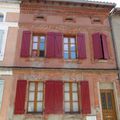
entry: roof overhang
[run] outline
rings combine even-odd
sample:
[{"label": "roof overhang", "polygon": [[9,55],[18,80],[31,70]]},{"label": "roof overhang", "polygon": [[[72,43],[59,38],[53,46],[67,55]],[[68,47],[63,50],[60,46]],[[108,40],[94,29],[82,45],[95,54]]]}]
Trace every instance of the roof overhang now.
[{"label": "roof overhang", "polygon": [[111,14],[114,15],[120,15],[120,8],[115,8],[112,12]]}]

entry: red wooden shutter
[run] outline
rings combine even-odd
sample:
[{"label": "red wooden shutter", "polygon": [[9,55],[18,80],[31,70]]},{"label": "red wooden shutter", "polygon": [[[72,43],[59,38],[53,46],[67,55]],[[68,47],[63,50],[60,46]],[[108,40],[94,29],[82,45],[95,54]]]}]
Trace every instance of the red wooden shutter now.
[{"label": "red wooden shutter", "polygon": [[23,31],[22,41],[21,48],[21,57],[29,57],[30,47],[30,46],[31,32],[29,31]]},{"label": "red wooden shutter", "polygon": [[91,112],[90,101],[89,88],[89,86],[88,81],[81,81],[81,85],[80,83],[81,87],[80,85],[81,89],[81,99],[82,109],[82,113],[85,114],[89,114]]},{"label": "red wooden shutter", "polygon": [[78,50],[78,58],[81,59],[85,59],[86,57],[86,50],[85,39],[85,35],[81,33],[80,32],[77,36],[77,40]]},{"label": "red wooden shutter", "polygon": [[47,35],[47,43],[46,48],[47,46],[46,53],[46,57],[49,58],[53,58],[55,53],[54,49],[55,45],[54,41],[55,43],[55,33],[51,32],[50,31]]},{"label": "red wooden shutter", "polygon": [[104,59],[109,59],[108,44],[107,43],[107,36],[103,34],[102,35],[102,41],[104,54]]},{"label": "red wooden shutter", "polygon": [[15,102],[15,108],[14,113],[17,114],[24,114],[25,110],[24,111],[25,106],[25,102],[26,90],[27,81],[25,80],[18,80],[17,83],[16,95]]},{"label": "red wooden shutter", "polygon": [[45,114],[49,114],[54,113],[54,106],[53,108],[54,104],[54,81],[47,81],[45,84]]},{"label": "red wooden shutter", "polygon": [[63,113],[63,82],[61,81],[55,81],[54,84],[54,99],[55,97],[54,102],[54,113],[57,114]]},{"label": "red wooden shutter", "polygon": [[55,39],[56,37],[55,42],[55,58],[62,58],[62,46],[63,42],[62,38],[63,40],[62,33],[58,33],[54,34],[56,35]]},{"label": "red wooden shutter", "polygon": [[92,35],[93,40],[93,44],[94,56],[95,59],[99,59],[103,58],[102,46],[101,42],[100,33],[96,33]]}]

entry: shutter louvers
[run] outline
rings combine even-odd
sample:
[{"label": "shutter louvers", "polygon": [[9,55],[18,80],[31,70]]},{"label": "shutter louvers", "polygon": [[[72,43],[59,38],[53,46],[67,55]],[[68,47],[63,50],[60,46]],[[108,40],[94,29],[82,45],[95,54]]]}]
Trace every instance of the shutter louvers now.
[{"label": "shutter louvers", "polygon": [[62,43],[63,45],[62,38],[63,40],[62,35],[62,33],[55,33],[56,36],[55,39],[56,37],[55,42],[55,51],[54,49],[55,53],[55,58],[62,58]]},{"label": "shutter louvers", "polygon": [[17,83],[16,95],[15,102],[15,108],[14,113],[17,114],[24,114],[25,110],[24,111],[25,105],[25,101],[26,91],[27,81],[25,80],[18,80]]},{"label": "shutter louvers", "polygon": [[54,106],[53,108],[54,104],[54,82],[52,81],[46,81],[45,86],[45,114],[49,114],[54,113]]},{"label": "shutter louvers", "polygon": [[61,81],[55,81],[54,84],[54,99],[55,97],[54,104],[54,113],[57,114],[62,114],[63,112],[63,82]]},{"label": "shutter louvers", "polygon": [[102,41],[104,54],[104,59],[109,59],[109,55],[108,48],[107,39],[106,35],[102,34]]},{"label": "shutter louvers", "polygon": [[21,57],[29,57],[30,53],[30,46],[31,32],[29,31],[23,31],[22,41],[21,48]]},{"label": "shutter louvers", "polygon": [[60,81],[47,81],[45,84],[45,114],[59,114],[63,113],[63,83]]},{"label": "shutter louvers", "polygon": [[94,56],[95,59],[103,59],[102,45],[101,42],[100,33],[96,33],[92,35],[93,40],[93,44]]},{"label": "shutter louvers", "polygon": [[86,57],[86,50],[85,39],[85,35],[81,33],[80,32],[77,36],[77,40],[78,50],[78,59],[85,59]]},{"label": "shutter louvers", "polygon": [[90,114],[91,113],[90,100],[89,90],[89,86],[88,81],[81,81],[80,84],[81,91],[80,89],[81,93],[81,98],[82,112],[84,114]]},{"label": "shutter louvers", "polygon": [[50,31],[47,35],[47,41],[46,48],[47,46],[46,51],[46,57],[49,58],[54,58],[55,50],[54,52],[55,42],[55,33],[51,32]]}]

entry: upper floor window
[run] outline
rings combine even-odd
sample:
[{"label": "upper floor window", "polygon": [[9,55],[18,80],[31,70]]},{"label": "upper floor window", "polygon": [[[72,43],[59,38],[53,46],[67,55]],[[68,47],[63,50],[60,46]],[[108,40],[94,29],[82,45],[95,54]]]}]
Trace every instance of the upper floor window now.
[{"label": "upper floor window", "polygon": [[[77,34],[77,37],[63,37],[63,35],[62,33],[52,32],[48,32],[46,35],[31,35],[31,32],[29,31],[23,31],[22,43],[21,48],[21,57],[30,57],[28,56],[37,57],[55,58],[73,59],[85,59],[86,57],[86,52],[85,39],[85,35],[82,33]],[[32,38],[30,37],[32,36]],[[32,43],[31,41],[32,40]]]},{"label": "upper floor window", "polygon": [[0,22],[3,22],[4,15],[2,14],[0,14]]},{"label": "upper floor window", "polygon": [[92,35],[93,40],[93,44],[94,56],[95,59],[105,59],[105,60],[109,59],[109,53],[108,49],[107,36],[105,34],[97,33],[96,33]]},{"label": "upper floor window", "polygon": [[76,43],[76,38],[74,37],[64,37],[64,41],[63,39],[64,43],[64,59],[76,59],[77,57]]},{"label": "upper floor window", "polygon": [[35,81],[37,82],[30,82],[29,85],[29,90],[28,105],[28,112],[43,112],[43,97],[44,93],[43,95],[44,91],[43,93],[44,87],[43,89],[44,85],[43,87],[43,82],[39,82]]},{"label": "upper floor window", "polygon": [[65,82],[64,87],[64,110],[66,113],[70,113],[79,112],[80,110],[79,100],[78,89],[78,85],[79,87],[78,83],[74,82]]},{"label": "upper floor window", "polygon": [[33,35],[32,46],[32,56],[34,57],[38,56],[36,57],[45,57],[45,45],[46,37],[43,35]]}]

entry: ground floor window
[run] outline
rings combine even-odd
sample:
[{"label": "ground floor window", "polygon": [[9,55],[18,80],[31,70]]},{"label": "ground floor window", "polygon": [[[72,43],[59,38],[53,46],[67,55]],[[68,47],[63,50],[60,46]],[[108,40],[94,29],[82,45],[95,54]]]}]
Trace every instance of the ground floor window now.
[{"label": "ground floor window", "polygon": [[79,112],[80,110],[79,106],[79,102],[78,87],[78,83],[74,82],[65,82],[64,85],[64,110],[66,113],[70,113]]},{"label": "ground floor window", "polygon": [[43,90],[44,86],[43,82],[30,82],[29,85],[29,89],[28,104],[28,112],[43,112],[43,103],[44,93],[43,95],[44,91],[43,93],[44,89]]}]

